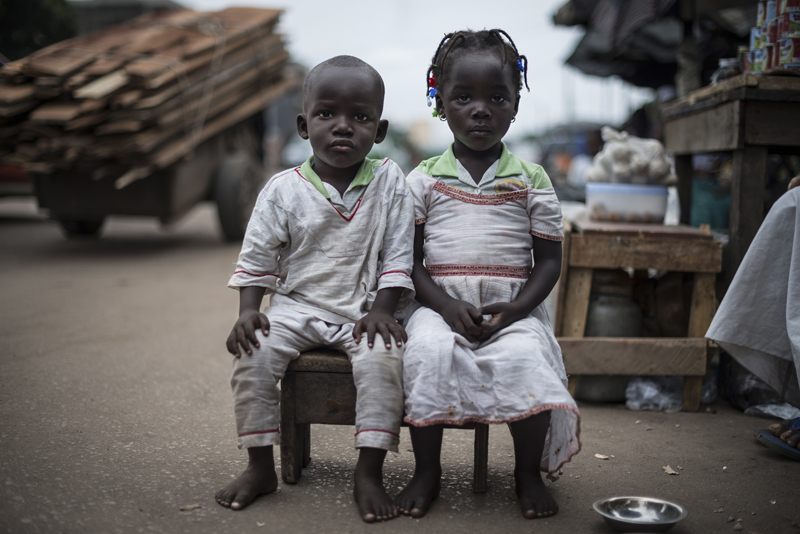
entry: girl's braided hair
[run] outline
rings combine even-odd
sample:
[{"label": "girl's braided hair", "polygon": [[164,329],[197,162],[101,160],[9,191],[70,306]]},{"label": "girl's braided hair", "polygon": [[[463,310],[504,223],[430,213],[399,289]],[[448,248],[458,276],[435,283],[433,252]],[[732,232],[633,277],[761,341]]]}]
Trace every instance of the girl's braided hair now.
[{"label": "girl's braided hair", "polygon": [[515,65],[512,69],[512,80],[517,86],[517,94],[521,92],[523,85],[529,90],[527,79],[528,61],[526,56],[519,54],[516,46],[510,36],[502,28],[478,31],[465,30],[446,34],[440,42],[433,57],[426,74],[426,82],[429,95],[431,87],[441,87],[446,76],[448,56],[454,51],[465,50],[494,50],[499,49],[503,67],[510,62]]}]

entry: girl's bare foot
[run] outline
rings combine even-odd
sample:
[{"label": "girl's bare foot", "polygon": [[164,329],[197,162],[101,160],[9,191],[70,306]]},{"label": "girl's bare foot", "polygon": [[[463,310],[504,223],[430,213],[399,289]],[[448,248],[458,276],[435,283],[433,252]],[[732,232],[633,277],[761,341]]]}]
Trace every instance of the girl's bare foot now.
[{"label": "girl's bare foot", "polygon": [[[789,419],[781,422],[773,424],[768,427],[771,434],[790,446],[800,449],[800,428],[790,429],[794,420]],[[800,421],[796,426],[800,426]]]},{"label": "girl's bare foot", "polygon": [[527,519],[533,519],[547,517],[555,515],[558,511],[558,505],[547,489],[538,471],[533,472],[527,471],[515,471],[516,493],[519,499],[523,516]]},{"label": "girl's bare foot", "polygon": [[382,467],[386,452],[385,450],[364,447],[360,449],[359,458],[355,472],[354,498],[364,521],[370,523],[377,521],[385,521],[398,517],[398,510],[386,492],[382,480]]},{"label": "girl's bare foot", "polygon": [[402,514],[417,518],[423,517],[427,512],[433,500],[439,495],[441,487],[441,469],[421,471],[415,470],[413,478],[395,499],[395,503]]},{"label": "girl's bare foot", "polygon": [[275,492],[278,486],[278,481],[274,466],[272,445],[267,447],[253,447],[248,449],[249,461],[247,468],[240,475],[224,488],[217,492],[215,499],[220,505],[236,510],[241,510],[255,500],[258,496]]}]

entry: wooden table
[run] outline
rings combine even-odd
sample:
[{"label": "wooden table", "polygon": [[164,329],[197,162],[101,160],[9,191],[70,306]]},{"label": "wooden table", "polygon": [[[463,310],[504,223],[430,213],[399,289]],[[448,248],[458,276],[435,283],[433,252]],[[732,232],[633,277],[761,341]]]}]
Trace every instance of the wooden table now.
[{"label": "wooden table", "polygon": [[723,81],[716,85],[703,88],[687,96],[663,105],[664,139],[667,151],[675,155],[681,211],[681,222],[688,223],[691,209],[692,173],[692,154],[732,150],[733,156],[733,176],[731,188],[730,231],[730,261],[725,267],[727,281],[731,280],[764,218],[767,182],[766,161],[768,153],[800,154],[800,76],[758,75],[747,73]]},{"label": "wooden table", "polygon": [[[569,375],[670,375],[684,376],[683,409],[695,411],[699,408],[701,385],[711,344],[704,337],[716,309],[715,276],[721,270],[722,254],[721,242],[713,240],[711,233],[684,225],[670,226],[644,224],[600,223],[583,219],[570,224],[565,221],[561,283],[558,293],[555,330],[562,352],[566,370]],[[694,273],[688,338],[584,338],[594,269],[612,269],[631,268],[635,270],[654,269]]]}]

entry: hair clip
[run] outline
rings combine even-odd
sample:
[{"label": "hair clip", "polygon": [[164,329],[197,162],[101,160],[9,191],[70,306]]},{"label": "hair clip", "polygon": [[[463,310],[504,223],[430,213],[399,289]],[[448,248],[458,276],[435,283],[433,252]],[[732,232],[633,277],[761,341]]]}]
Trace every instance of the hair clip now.
[{"label": "hair clip", "polygon": [[439,118],[439,114],[437,109],[435,107],[432,112],[432,117],[437,118]]},{"label": "hair clip", "polygon": [[428,88],[427,104],[428,108],[432,106],[432,100],[438,92],[435,86]]},{"label": "hair clip", "polygon": [[525,70],[522,62],[521,59],[518,59],[517,62],[517,64],[521,72],[524,72]]}]

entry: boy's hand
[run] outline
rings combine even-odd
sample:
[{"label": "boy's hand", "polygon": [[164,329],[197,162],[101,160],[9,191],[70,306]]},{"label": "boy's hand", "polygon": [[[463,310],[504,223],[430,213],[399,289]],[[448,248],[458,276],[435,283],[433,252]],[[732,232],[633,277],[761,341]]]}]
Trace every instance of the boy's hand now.
[{"label": "boy's hand", "polygon": [[461,335],[471,342],[478,340],[482,332],[480,326],[483,321],[482,314],[476,307],[469,303],[464,301],[454,299],[443,306],[440,312],[445,321],[451,328],[455,332]]},{"label": "boy's hand", "polygon": [[407,341],[407,335],[402,326],[400,326],[391,314],[373,308],[369,313],[356,322],[353,332],[353,337],[358,345],[361,341],[361,336],[366,332],[368,347],[373,348],[376,333],[380,333],[384,341],[386,349],[391,349],[392,336],[396,341],[397,346],[400,347]]},{"label": "boy's hand", "polygon": [[256,310],[241,313],[235,324],[226,342],[227,350],[238,359],[241,355],[239,345],[246,351],[248,355],[252,355],[252,351],[251,344],[257,348],[261,347],[256,335],[256,330],[260,329],[265,336],[269,336],[269,330],[270,324],[266,315]]},{"label": "boy's hand", "polygon": [[482,321],[481,328],[481,333],[479,337],[481,341],[486,340],[498,331],[525,317],[524,312],[514,302],[498,302],[481,308],[480,312],[484,315],[492,315],[491,319]]}]

